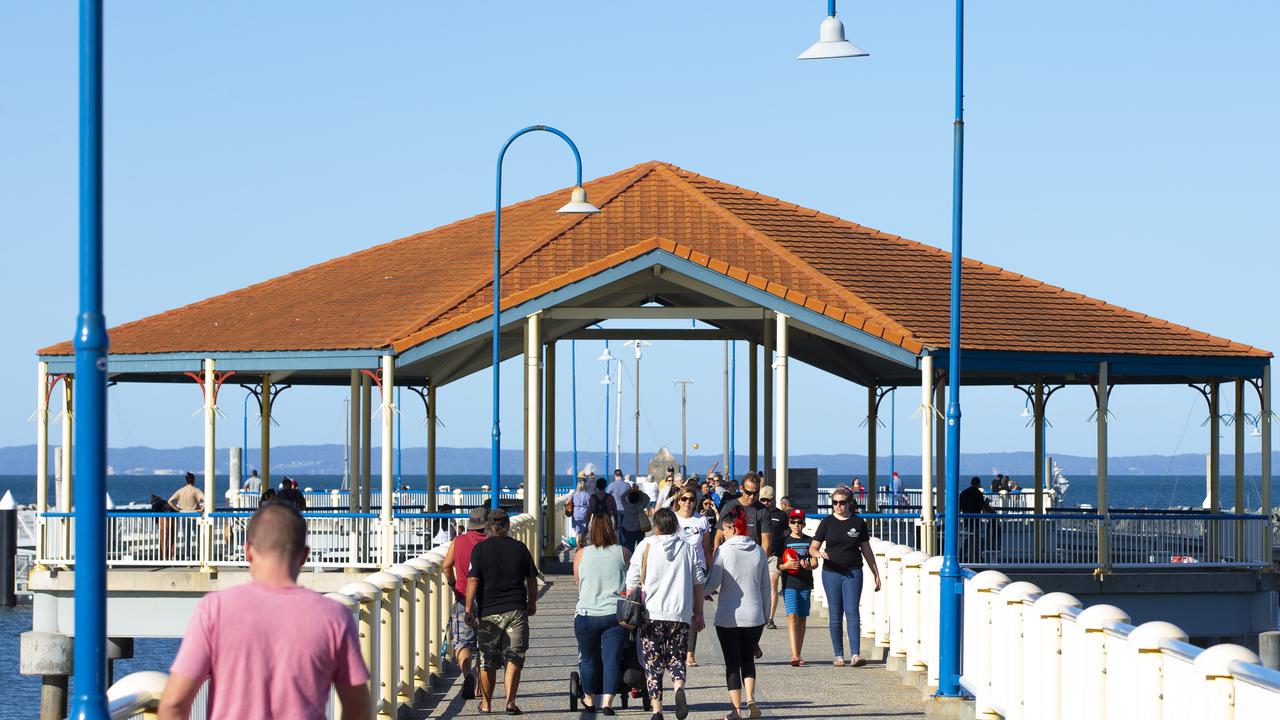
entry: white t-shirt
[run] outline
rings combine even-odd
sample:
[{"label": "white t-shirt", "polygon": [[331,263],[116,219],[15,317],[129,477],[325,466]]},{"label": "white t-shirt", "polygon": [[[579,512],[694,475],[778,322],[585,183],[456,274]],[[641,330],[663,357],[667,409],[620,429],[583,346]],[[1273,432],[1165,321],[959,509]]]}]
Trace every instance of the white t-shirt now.
[{"label": "white t-shirt", "polygon": [[693,548],[697,562],[704,570],[708,567],[704,552],[703,539],[710,530],[710,524],[705,516],[696,513],[689,518],[685,518],[676,512],[678,527],[676,534]]},{"label": "white t-shirt", "polygon": [[651,501],[656,498],[658,489],[658,483],[650,480],[648,476],[644,476],[637,484],[640,489],[645,493]]}]

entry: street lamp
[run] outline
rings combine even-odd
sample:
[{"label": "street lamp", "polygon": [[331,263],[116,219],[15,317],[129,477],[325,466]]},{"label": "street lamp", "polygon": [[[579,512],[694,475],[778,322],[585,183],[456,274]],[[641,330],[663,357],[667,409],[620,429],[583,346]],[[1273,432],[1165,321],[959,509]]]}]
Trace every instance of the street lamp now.
[{"label": "street lamp", "polygon": [[[937,695],[943,697],[959,697],[963,694],[959,684],[961,625],[960,566],[957,555],[958,523],[958,490],[961,414],[960,399],[962,226],[963,179],[963,68],[964,0],[955,0],[955,61],[953,151],[952,236],[950,284],[950,332],[948,352],[948,395],[945,456],[945,487],[946,499],[944,524],[943,563],[940,571],[939,644],[939,682]],[[828,0],[828,15],[820,29],[820,40],[799,57],[803,59],[815,59],[865,56],[869,54],[844,40],[843,24],[835,16],[835,0]]]},{"label": "street lamp", "polygon": [[570,201],[556,212],[576,214],[590,214],[599,212],[598,208],[588,202],[586,192],[582,185],[582,168],[580,154],[577,147],[569,137],[558,129],[543,125],[534,125],[522,129],[513,134],[502,147],[497,158],[494,230],[493,277],[492,381],[491,495],[491,508],[498,509],[500,500],[500,442],[501,438],[499,414],[500,400],[499,366],[501,359],[500,337],[501,323],[500,317],[501,227],[502,199],[502,171],[505,154],[514,141],[525,134],[537,131],[548,132],[562,139],[573,152],[576,166],[576,180]]},{"label": "street lamp", "polygon": [[610,386],[612,382],[610,378],[610,364],[614,358],[609,349],[608,340],[604,340],[604,352],[596,359],[605,362],[605,374],[600,383],[606,386],[604,394],[605,399],[604,418],[604,459],[602,465],[602,471],[604,475],[610,475],[609,460],[610,434]]}]

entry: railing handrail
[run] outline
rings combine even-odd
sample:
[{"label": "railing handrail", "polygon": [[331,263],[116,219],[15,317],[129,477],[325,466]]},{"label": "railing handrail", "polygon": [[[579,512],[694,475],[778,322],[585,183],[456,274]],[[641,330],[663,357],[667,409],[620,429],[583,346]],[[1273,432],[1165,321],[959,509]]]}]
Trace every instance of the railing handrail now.
[{"label": "railing handrail", "polygon": [[465,519],[470,517],[470,513],[442,513],[438,512],[432,513],[414,513],[394,512],[392,518],[399,519],[403,518],[410,519],[420,518],[431,519]]},{"label": "railing handrail", "polygon": [[1280,670],[1273,669],[1237,660],[1231,662],[1228,667],[1233,677],[1238,680],[1242,680],[1256,686],[1280,693]]}]

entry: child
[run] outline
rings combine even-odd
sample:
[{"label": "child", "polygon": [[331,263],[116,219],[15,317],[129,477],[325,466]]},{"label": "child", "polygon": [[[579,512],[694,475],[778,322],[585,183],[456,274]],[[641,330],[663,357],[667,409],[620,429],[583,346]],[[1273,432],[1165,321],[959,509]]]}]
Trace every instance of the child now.
[{"label": "child", "polygon": [[805,513],[800,509],[791,509],[788,519],[789,533],[784,540],[783,562],[779,565],[783,590],[783,598],[788,620],[788,627],[792,658],[790,664],[795,667],[804,666],[806,662],[801,658],[807,620],[810,612],[810,599],[813,586],[813,569],[817,564],[816,559],[810,556],[809,549],[812,538],[804,533]]}]

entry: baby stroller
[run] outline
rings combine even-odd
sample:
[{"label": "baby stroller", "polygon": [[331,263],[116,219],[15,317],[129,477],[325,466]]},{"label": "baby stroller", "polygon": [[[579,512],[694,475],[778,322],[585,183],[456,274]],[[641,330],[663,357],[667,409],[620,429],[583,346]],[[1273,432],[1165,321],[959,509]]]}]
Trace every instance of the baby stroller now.
[{"label": "baby stroller", "polygon": [[[623,666],[616,694],[620,699],[622,708],[627,708],[632,695],[641,699],[642,707],[649,708],[649,702],[643,667],[640,663],[636,645],[636,633],[632,630],[622,650]],[[579,708],[580,701],[585,695],[578,670],[570,672],[569,685],[569,711],[576,712]]]}]

